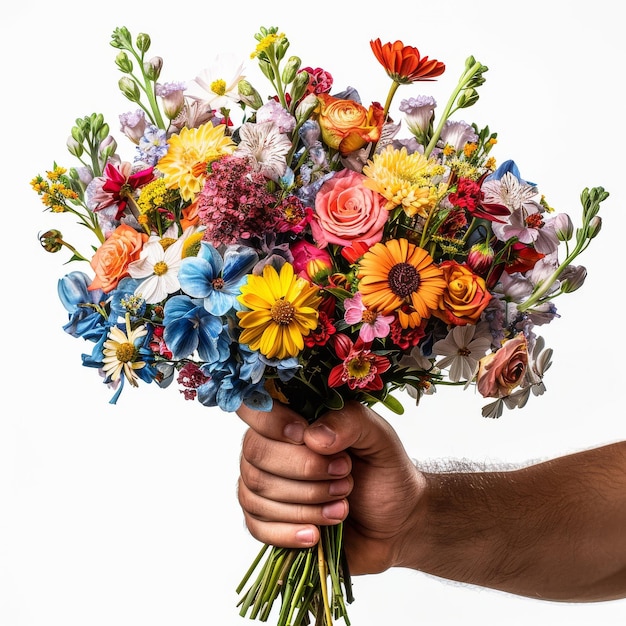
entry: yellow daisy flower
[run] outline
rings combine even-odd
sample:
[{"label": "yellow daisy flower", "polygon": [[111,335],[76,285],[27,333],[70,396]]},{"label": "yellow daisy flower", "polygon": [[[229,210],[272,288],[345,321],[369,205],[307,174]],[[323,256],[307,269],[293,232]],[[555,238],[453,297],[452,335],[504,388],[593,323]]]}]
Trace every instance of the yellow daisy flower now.
[{"label": "yellow daisy flower", "polygon": [[168,153],[158,161],[156,167],[164,176],[166,184],[171,188],[178,187],[183,200],[191,201],[202,188],[206,175],[207,165],[225,155],[233,152],[236,146],[230,137],[225,134],[226,126],[222,125],[213,126],[210,121],[197,128],[183,128],[179,134],[172,135],[168,140]]},{"label": "yellow daisy flower", "polygon": [[282,359],[297,356],[304,346],[303,338],[318,326],[318,307],[321,301],[319,289],[304,279],[295,275],[293,267],[290,263],[285,263],[279,272],[271,265],[265,266],[262,275],[248,275],[247,284],[243,285],[237,300],[250,310],[237,312],[240,326],[243,330],[239,338],[240,343],[249,345],[252,350],[257,350],[268,358]]},{"label": "yellow daisy flower", "polygon": [[362,171],[367,178],[363,184],[370,189],[377,192],[387,200],[386,209],[391,210],[401,205],[406,214],[410,217],[417,215],[427,217],[429,210],[435,207],[441,195],[438,184],[433,183],[432,179],[442,174],[440,166],[426,158],[423,154],[416,152],[409,154],[403,146],[399,151],[392,146],[387,146],[383,151],[374,155],[372,160],[365,165]]},{"label": "yellow daisy flower", "polygon": [[423,249],[405,239],[394,239],[376,244],[360,259],[357,275],[363,305],[385,316],[397,312],[400,324],[405,328],[418,326],[422,320],[430,317],[433,310],[437,309],[440,298],[446,288],[447,284],[442,270],[434,264],[432,257]]}]

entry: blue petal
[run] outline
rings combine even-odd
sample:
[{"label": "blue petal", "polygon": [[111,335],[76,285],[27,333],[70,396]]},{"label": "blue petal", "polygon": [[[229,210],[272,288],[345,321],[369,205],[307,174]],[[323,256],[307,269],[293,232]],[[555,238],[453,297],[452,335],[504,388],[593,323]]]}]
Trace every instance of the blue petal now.
[{"label": "blue petal", "polygon": [[214,268],[207,260],[196,257],[187,257],[182,260],[178,274],[178,280],[183,291],[190,296],[194,298],[206,298],[213,290],[212,283],[213,279],[218,275],[214,273]]},{"label": "blue petal", "polygon": [[236,301],[234,296],[224,290],[213,290],[211,294],[204,300],[204,308],[210,313],[217,316],[223,316],[234,307]]},{"label": "blue petal", "polygon": [[198,345],[198,334],[193,323],[190,319],[184,317],[172,321],[165,326],[164,335],[164,339],[168,347],[172,353],[173,358],[177,360],[186,358],[192,354],[196,349]]},{"label": "blue petal", "polygon": [[254,249],[247,246],[237,245],[227,247],[224,256],[224,264],[222,276],[225,282],[229,283],[233,282],[240,283],[240,279],[246,274],[250,272],[258,260],[258,254]]},{"label": "blue petal", "polygon": [[164,325],[168,325],[172,321],[185,316],[191,311],[198,306],[196,303],[187,296],[175,296],[167,300],[164,309]]},{"label": "blue petal", "polygon": [[247,407],[261,411],[270,411],[273,406],[273,400],[269,394],[262,385],[259,384],[249,389],[247,393],[244,395],[243,402]]},{"label": "blue petal", "polygon": [[74,271],[59,279],[57,287],[58,294],[61,301],[66,310],[71,313],[74,312],[78,305],[89,302],[98,302],[103,292],[100,290],[93,290],[98,292],[98,299],[94,300],[87,288],[91,281],[88,275],[79,271]]},{"label": "blue petal", "polygon": [[213,277],[219,276],[222,271],[224,263],[222,256],[214,246],[205,241],[201,241],[201,246],[196,258],[200,258],[208,262],[211,267],[211,273]]}]

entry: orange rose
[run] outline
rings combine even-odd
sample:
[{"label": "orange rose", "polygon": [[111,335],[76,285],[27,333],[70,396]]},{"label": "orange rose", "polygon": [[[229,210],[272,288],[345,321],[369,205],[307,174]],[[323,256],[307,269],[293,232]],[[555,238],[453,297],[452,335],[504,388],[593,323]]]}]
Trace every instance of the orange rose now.
[{"label": "orange rose", "polygon": [[443,271],[447,286],[440,299],[438,309],[433,311],[434,315],[448,324],[457,325],[476,324],[481,314],[488,304],[492,297],[487,288],[484,279],[474,274],[468,266],[460,264],[454,261],[444,261],[439,266]]},{"label": "orange rose", "polygon": [[149,237],[145,234],[140,233],[129,225],[123,224],[115,229],[95,253],[90,263],[95,273],[95,278],[89,286],[88,290],[100,289],[107,294],[116,287],[120,279],[127,275],[127,268],[130,263],[138,259],[144,243]]},{"label": "orange rose", "polygon": [[352,100],[336,98],[327,94],[318,94],[317,120],[320,126],[323,141],[330,147],[339,151],[343,156],[360,149],[367,143],[373,143],[379,140],[384,120],[383,110],[379,103],[373,103],[368,110],[358,103]]},{"label": "orange rose", "polygon": [[522,382],[528,366],[528,348],[526,338],[521,334],[515,338],[505,341],[500,349],[493,353],[487,355],[480,359],[477,377],[477,388],[483,397],[503,398],[511,394],[512,390]]}]

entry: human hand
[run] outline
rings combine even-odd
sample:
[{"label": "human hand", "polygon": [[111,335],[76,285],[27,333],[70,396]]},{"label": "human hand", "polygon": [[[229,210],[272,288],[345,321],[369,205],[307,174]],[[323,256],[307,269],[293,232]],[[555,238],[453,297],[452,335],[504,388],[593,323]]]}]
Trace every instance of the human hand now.
[{"label": "human hand", "polygon": [[284,547],[305,548],[315,545],[319,539],[319,525],[332,525],[344,521],[344,547],[352,574],[377,573],[402,563],[405,550],[415,540],[425,479],[412,462],[392,426],[372,410],[358,403],[350,403],[340,410],[328,412],[311,425],[287,407],[276,403],[271,412],[257,412],[242,405],[237,414],[250,426],[243,439],[238,495],[248,529],[261,542]]}]

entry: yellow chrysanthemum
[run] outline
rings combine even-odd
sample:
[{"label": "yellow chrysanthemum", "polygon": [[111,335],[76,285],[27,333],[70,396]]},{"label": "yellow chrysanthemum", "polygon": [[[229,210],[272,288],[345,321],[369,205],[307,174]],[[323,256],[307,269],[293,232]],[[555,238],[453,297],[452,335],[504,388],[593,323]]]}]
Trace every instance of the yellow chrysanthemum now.
[{"label": "yellow chrysanthemum", "polygon": [[423,249],[405,239],[393,239],[386,242],[379,242],[367,251],[359,262],[357,276],[363,305],[384,315],[397,313],[399,321],[404,328],[418,326],[423,319],[427,319],[438,306],[439,300],[447,285],[442,270],[434,264],[432,257]]},{"label": "yellow chrysanthemum", "polygon": [[319,289],[304,279],[295,275],[292,264],[285,263],[279,272],[269,264],[264,269],[262,275],[249,275],[246,283],[242,288],[237,300],[250,310],[237,312],[240,326],[243,330],[239,338],[240,343],[249,345],[252,350],[257,350],[267,357],[281,359],[297,356],[304,347],[303,337],[318,326],[318,307],[321,301]]},{"label": "yellow chrysanthemum", "polygon": [[183,128],[179,134],[172,135],[168,140],[169,144],[167,154],[159,160],[156,167],[164,176],[166,183],[170,188],[178,187],[183,200],[191,201],[201,189],[206,176],[207,165],[219,158],[234,151],[236,145],[229,136],[225,134],[226,126],[221,124],[214,127],[210,121],[197,128]]},{"label": "yellow chrysanthemum", "polygon": [[433,182],[433,178],[440,174],[440,165],[426,158],[423,154],[416,152],[409,154],[404,147],[398,150],[391,146],[387,146],[383,151],[374,155],[373,159],[364,166],[363,173],[367,178],[363,184],[384,197],[387,201],[385,209],[391,210],[401,205],[406,214],[410,217],[417,215],[427,217],[429,210],[436,206],[441,196],[439,185]]}]

